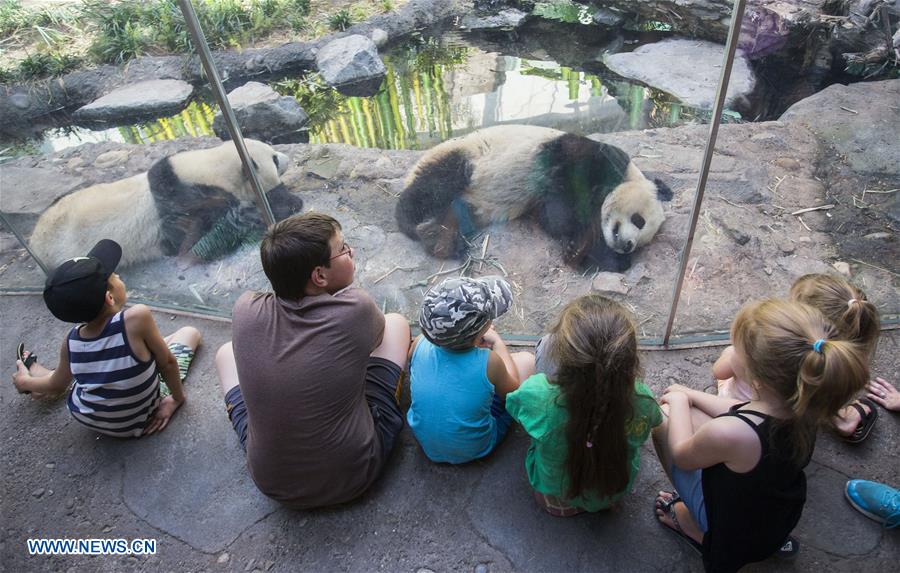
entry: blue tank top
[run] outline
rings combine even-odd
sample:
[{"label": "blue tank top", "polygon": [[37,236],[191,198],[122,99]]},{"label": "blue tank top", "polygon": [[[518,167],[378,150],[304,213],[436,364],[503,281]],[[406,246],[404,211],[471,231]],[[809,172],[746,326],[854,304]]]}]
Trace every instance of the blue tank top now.
[{"label": "blue tank top", "polygon": [[490,349],[474,348],[463,351],[450,351],[435,345],[422,336],[416,345],[410,365],[410,382],[411,403],[407,416],[408,423],[427,457],[433,461],[458,464],[474,460],[490,453],[498,441],[496,424],[490,410],[495,388],[487,378],[487,368]]}]

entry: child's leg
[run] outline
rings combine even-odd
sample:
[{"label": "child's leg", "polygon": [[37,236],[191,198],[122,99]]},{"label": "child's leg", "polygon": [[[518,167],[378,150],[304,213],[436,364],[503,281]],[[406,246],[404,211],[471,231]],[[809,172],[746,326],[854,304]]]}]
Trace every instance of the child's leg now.
[{"label": "child's leg", "polygon": [[[660,407],[663,413],[663,420],[661,424],[652,430],[652,437],[654,448],[666,474],[672,482],[672,476],[671,469],[673,466],[668,445],[668,427],[669,409],[668,404],[664,404]],[[692,424],[694,432],[702,425],[712,419],[709,415],[697,408],[691,407]]]},{"label": "child's leg", "polygon": [[195,351],[199,346],[202,340],[202,336],[199,330],[191,326],[181,328],[175,332],[165,337],[166,344],[178,343],[188,347]]},{"label": "child's leg", "polygon": [[227,395],[233,388],[237,387],[239,383],[232,342],[224,343],[218,350],[215,359],[215,365],[223,395]]},{"label": "child's leg", "polygon": [[376,357],[388,360],[399,366],[401,370],[405,369],[411,338],[409,324],[404,316],[394,313],[385,314],[385,328],[381,344],[371,353],[371,357]]},{"label": "child's leg", "polygon": [[226,407],[226,411],[237,435],[242,449],[246,449],[245,445],[247,434],[247,416],[246,407],[240,389],[238,376],[232,344],[228,342],[220,347],[216,354],[215,364]]},{"label": "child's leg", "polygon": [[535,373],[535,355],[529,352],[522,352],[511,353],[511,357],[516,366],[519,374],[519,378],[518,382],[520,383]]},{"label": "child's leg", "polygon": [[[664,470],[675,488],[684,497],[684,502],[676,503],[669,511],[675,513],[675,519],[662,507],[671,501],[672,495],[666,492],[660,492],[657,498],[656,511],[659,520],[665,525],[673,529],[679,529],[696,541],[701,544],[706,525],[705,508],[700,480],[700,470],[686,472],[677,468],[672,462],[668,444],[668,425],[669,409],[666,403],[662,407],[664,415],[662,423],[652,431],[653,444]],[[706,414],[692,407],[692,422],[695,429],[710,419]],[[693,513],[697,511],[697,518]]]},{"label": "child's leg", "polygon": [[[189,326],[181,328],[164,339],[178,363],[180,379],[184,381],[194,357],[197,349],[202,339],[201,333],[194,327]],[[160,392],[163,397],[170,395],[171,391],[160,375]]]}]

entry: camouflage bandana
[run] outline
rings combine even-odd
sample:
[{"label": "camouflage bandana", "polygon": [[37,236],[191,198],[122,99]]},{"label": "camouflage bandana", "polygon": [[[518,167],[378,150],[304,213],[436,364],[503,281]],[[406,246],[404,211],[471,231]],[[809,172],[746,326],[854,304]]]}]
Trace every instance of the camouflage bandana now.
[{"label": "camouflage bandana", "polygon": [[497,318],[507,311],[512,302],[512,295],[510,286],[503,278],[491,276],[478,279],[464,277],[447,279],[426,293],[419,319],[419,324],[425,337],[436,345],[452,349],[460,349],[470,345],[473,339],[489,321]]}]

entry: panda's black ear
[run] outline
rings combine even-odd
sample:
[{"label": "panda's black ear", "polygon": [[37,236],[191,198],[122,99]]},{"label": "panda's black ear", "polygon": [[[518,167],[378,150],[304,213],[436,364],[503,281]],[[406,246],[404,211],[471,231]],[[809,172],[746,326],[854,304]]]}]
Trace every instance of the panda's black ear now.
[{"label": "panda's black ear", "polygon": [[671,201],[674,195],[672,189],[659,179],[655,178],[653,181],[657,188],[657,196],[660,201]]}]

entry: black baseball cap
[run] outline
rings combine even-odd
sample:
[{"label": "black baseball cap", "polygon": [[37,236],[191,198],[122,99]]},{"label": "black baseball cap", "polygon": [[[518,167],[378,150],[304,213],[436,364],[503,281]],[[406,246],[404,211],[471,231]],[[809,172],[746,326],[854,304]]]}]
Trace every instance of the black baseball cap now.
[{"label": "black baseball cap", "polygon": [[120,244],[108,239],[102,239],[85,256],[73,258],[63,262],[48,276],[43,293],[45,304],[54,316],[63,321],[72,323],[89,322],[98,316],[103,308],[109,278],[120,262],[122,251]]}]

